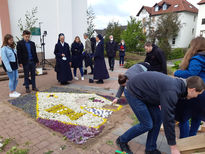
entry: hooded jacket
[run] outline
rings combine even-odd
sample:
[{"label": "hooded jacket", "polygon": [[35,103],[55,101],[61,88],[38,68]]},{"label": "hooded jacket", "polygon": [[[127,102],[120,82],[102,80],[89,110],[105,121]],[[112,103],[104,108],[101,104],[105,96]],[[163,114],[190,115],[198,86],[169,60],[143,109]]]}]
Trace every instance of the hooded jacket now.
[{"label": "hooded jacket", "polygon": [[174,74],[175,76],[183,78],[187,78],[191,76],[198,76],[202,78],[205,83],[205,51],[201,51],[203,52],[200,52],[191,58],[190,61],[188,68],[185,70],[177,70]]},{"label": "hooded jacket", "polygon": [[145,62],[147,62],[151,65],[151,69],[154,71],[161,72],[165,74],[167,74],[167,69],[166,58],[164,52],[157,46],[153,44],[152,46],[153,48],[151,52],[146,54]]}]

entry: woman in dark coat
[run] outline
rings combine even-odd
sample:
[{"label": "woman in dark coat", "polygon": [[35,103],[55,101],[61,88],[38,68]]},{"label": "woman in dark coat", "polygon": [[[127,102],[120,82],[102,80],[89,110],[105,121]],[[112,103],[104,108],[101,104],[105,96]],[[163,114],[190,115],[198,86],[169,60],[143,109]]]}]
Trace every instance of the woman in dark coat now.
[{"label": "woman in dark coat", "polygon": [[104,84],[103,79],[108,79],[109,77],[109,76],[106,66],[104,56],[104,41],[102,35],[98,34],[96,38],[96,50],[94,54],[94,79],[99,81],[95,82],[98,84]]},{"label": "woman in dark coat", "polygon": [[72,74],[70,66],[71,64],[71,59],[69,45],[65,42],[64,41],[65,38],[63,33],[60,33],[59,35],[58,42],[55,46],[54,55],[55,53],[56,59],[56,63],[55,70],[57,73],[57,80],[63,85],[67,84],[68,82],[72,80]]},{"label": "woman in dark coat", "polygon": [[77,73],[77,68],[79,68],[81,75],[81,80],[84,80],[83,65],[83,51],[84,47],[83,44],[82,44],[80,39],[79,36],[76,36],[74,42],[73,42],[71,47],[72,57],[72,67],[74,68],[73,73],[74,71],[74,79],[77,80],[78,80]]}]

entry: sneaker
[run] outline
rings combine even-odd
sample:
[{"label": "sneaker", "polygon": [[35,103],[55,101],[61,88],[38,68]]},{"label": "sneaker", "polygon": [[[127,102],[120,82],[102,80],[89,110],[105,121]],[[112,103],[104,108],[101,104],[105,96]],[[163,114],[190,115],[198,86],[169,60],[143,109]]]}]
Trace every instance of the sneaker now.
[{"label": "sneaker", "polygon": [[15,94],[21,96],[21,93],[19,93],[16,91],[14,91]]},{"label": "sneaker", "polygon": [[79,78],[78,77],[74,77],[75,80],[79,80]]},{"label": "sneaker", "polygon": [[81,77],[81,80],[84,80],[84,77]]},{"label": "sneaker", "polygon": [[19,96],[19,94],[17,94],[14,92],[12,93],[10,93],[9,96],[11,98],[18,98]]},{"label": "sneaker", "polygon": [[120,147],[121,151],[126,152],[128,154],[133,154],[133,153],[130,149],[128,144],[126,143],[124,143],[120,142],[120,138],[118,136],[118,139],[116,141],[117,146]]},{"label": "sneaker", "polygon": [[160,151],[156,149],[157,150],[149,151],[145,151],[145,154],[161,154],[161,152]]}]

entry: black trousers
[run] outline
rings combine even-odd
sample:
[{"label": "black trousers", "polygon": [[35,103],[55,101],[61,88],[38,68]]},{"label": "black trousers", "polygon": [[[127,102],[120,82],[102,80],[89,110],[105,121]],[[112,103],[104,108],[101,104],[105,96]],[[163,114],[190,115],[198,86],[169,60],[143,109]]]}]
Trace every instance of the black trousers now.
[{"label": "black trousers", "polygon": [[31,77],[32,88],[36,88],[35,75],[36,69],[36,65],[33,61],[29,61],[27,64],[23,65],[24,73],[24,79],[25,87],[28,88],[29,88],[29,75],[30,73]]},{"label": "black trousers", "polygon": [[115,57],[108,57],[109,65],[110,69],[114,69],[115,61]]}]

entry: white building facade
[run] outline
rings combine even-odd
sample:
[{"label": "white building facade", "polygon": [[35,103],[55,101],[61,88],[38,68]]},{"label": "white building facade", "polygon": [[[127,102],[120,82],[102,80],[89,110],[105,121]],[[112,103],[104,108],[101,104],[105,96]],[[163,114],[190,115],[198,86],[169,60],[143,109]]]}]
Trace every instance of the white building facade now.
[{"label": "white building facade", "polygon": [[[169,42],[172,48],[186,48],[188,47],[191,40],[195,37],[196,33],[196,27],[198,11],[196,7],[195,7],[187,1],[186,2],[186,6],[182,6],[183,3],[180,3],[185,0],[182,0],[170,1],[162,0],[162,1],[156,4],[152,7],[148,7],[144,6],[141,9],[137,14],[138,20],[142,21],[142,24],[147,23],[145,22],[150,21],[151,29],[152,30],[156,30],[157,26],[157,21],[160,16],[167,13],[176,13],[178,14],[181,25],[180,30],[177,37],[175,38],[170,39]],[[145,25],[144,30],[146,33],[149,29]]]},{"label": "white building facade", "polygon": [[[65,33],[65,41],[69,43],[70,46],[73,41],[75,37],[78,36],[82,39],[82,42],[84,42],[83,35],[87,30],[86,12],[87,8],[87,0],[8,0],[8,8],[10,24],[10,30],[11,34],[15,37],[22,37],[18,25],[18,20],[21,18],[24,22],[26,12],[28,11],[30,12],[33,8],[37,7],[38,9],[36,16],[39,19],[35,27],[39,27],[39,23],[41,23],[41,33],[47,30],[47,35],[45,38],[46,59],[51,59],[55,57],[53,53],[55,45],[57,42],[59,33]],[[36,42],[37,48],[38,53],[41,51],[40,46],[40,36],[32,36],[32,41]]]},{"label": "white building facade", "polygon": [[203,0],[198,3],[199,7],[199,10],[197,23],[196,38],[197,36],[201,36],[205,37],[205,0]]}]

